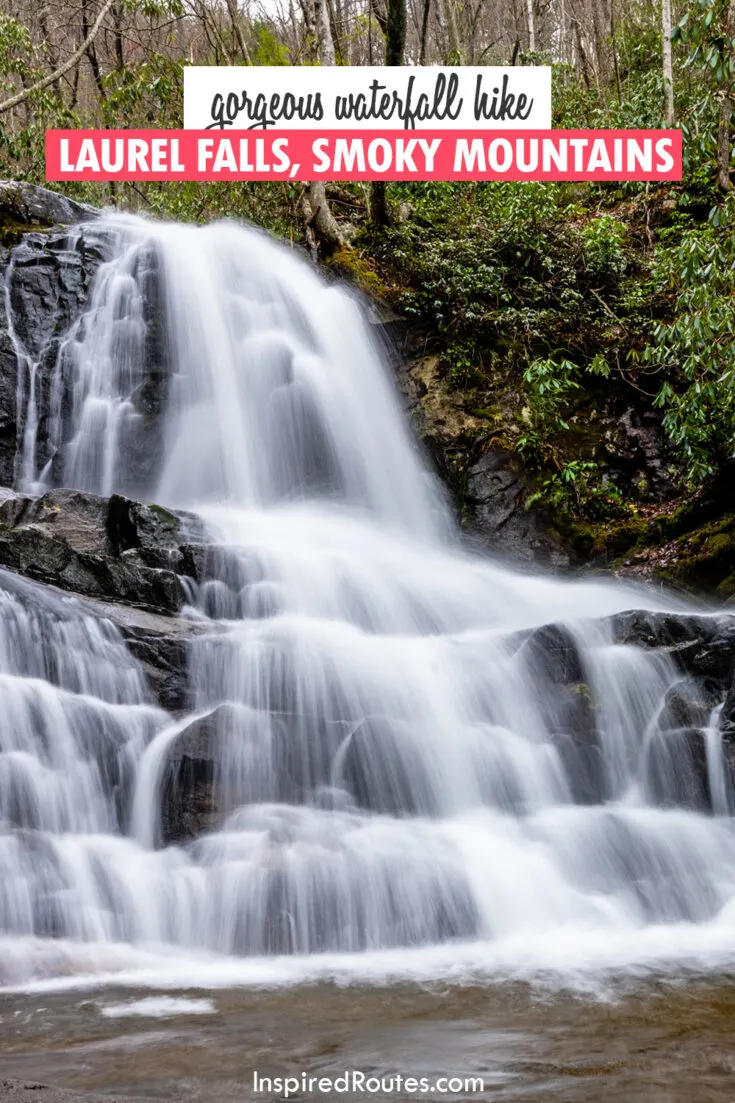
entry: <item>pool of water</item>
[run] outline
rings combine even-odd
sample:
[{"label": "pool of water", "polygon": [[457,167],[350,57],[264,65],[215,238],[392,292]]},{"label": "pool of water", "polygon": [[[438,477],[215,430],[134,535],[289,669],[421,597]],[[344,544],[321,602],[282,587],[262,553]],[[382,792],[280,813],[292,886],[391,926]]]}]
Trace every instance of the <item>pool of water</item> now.
[{"label": "pool of water", "polygon": [[[203,1103],[230,1103],[283,1098],[283,1091],[256,1091],[253,1076],[336,1077],[353,1070],[377,1078],[425,1077],[433,1086],[421,1092],[383,1089],[379,1093],[298,1091],[291,1099],[467,1099],[508,1101],[536,1099],[548,1103],[602,1100],[617,1103],[732,1103],[735,1093],[735,976],[690,976],[678,982],[655,976],[608,985],[594,996],[512,981],[461,985],[404,983],[392,986],[363,986],[320,983],[279,988],[157,990],[118,986],[0,995],[0,1075],[82,1091],[114,1092],[158,1099],[184,1098]],[[482,1091],[464,1090],[451,1095],[432,1089],[440,1077],[481,1078]]]}]

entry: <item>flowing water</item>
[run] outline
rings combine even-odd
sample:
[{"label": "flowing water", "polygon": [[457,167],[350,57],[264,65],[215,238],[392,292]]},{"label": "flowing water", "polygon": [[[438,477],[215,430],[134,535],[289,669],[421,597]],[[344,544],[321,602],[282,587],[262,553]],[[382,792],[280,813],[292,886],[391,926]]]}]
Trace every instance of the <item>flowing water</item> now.
[{"label": "flowing water", "polygon": [[[615,643],[602,617],[628,608],[656,608],[665,598],[619,585],[518,574],[461,549],[439,487],[422,465],[360,306],[348,292],[325,284],[305,263],[257,232],[226,224],[201,229],[113,217],[89,230],[107,251],[84,313],[65,336],[51,380],[47,454],[39,458],[36,366],[18,343],[20,411],[24,425],[17,467],[19,488],[34,493],[56,484],[103,494],[120,491],[200,514],[213,544],[208,578],[193,588],[186,615],[205,627],[190,646],[189,675],[196,718],[214,712],[221,821],[185,846],[163,846],[160,806],[168,753],[192,717],[171,717],[153,704],[138,665],[111,624],[93,619],[81,604],[5,573],[0,579],[0,979],[15,988],[52,976],[168,986],[279,985],[341,977],[359,984],[489,981],[491,975],[577,977],[586,970],[711,968],[734,960],[735,844],[732,795],[714,712],[701,724],[708,797],[695,768],[686,731],[670,719],[672,695],[690,691],[667,656]],[[140,395],[152,391],[159,413],[154,436],[141,437]],[[553,658],[561,648],[573,670],[562,676]],[[561,624],[555,636],[531,630]]]}]

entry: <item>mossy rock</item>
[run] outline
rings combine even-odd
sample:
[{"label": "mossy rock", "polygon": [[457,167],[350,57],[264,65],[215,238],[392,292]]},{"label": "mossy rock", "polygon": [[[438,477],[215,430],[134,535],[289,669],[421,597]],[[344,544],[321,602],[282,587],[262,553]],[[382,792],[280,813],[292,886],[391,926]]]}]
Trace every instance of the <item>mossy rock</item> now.
[{"label": "mossy rock", "polygon": [[356,286],[367,295],[372,298],[388,302],[392,297],[392,289],[387,285],[368,259],[358,249],[343,247],[335,252],[327,261],[325,266],[327,270],[339,278]]}]

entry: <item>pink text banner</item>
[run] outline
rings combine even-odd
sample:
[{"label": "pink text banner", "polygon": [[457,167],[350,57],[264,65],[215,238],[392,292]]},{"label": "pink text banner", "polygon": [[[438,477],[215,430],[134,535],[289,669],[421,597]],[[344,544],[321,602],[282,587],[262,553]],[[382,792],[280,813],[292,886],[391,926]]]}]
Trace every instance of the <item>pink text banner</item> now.
[{"label": "pink text banner", "polygon": [[297,180],[386,181],[568,180],[572,181],[681,180],[682,171],[681,131],[675,130],[608,130],[436,131],[432,132],[279,130],[274,132],[224,133],[218,131],[50,130],[46,132],[46,178],[50,181],[96,180],[173,181]]}]

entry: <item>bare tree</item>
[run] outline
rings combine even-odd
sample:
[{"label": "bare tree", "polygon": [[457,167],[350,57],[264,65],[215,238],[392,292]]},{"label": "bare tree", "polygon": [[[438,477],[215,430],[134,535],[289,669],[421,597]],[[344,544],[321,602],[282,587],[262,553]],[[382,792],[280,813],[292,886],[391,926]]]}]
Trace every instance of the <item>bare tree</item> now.
[{"label": "bare tree", "polygon": [[667,127],[673,127],[675,117],[672,54],[672,31],[671,0],[662,0],[662,48],[663,76],[665,96],[665,121]]},{"label": "bare tree", "polygon": [[49,75],[24,89],[0,104],[0,112],[6,111],[25,101],[34,94],[55,83],[72,70],[94,43],[105,17],[112,7],[113,0],[106,0],[97,17],[91,29],[77,50],[59,67]]},{"label": "bare tree", "polygon": [[[307,239],[313,254],[321,246],[325,252],[329,253],[345,246],[345,239],[331,210],[323,181],[312,181],[302,199],[302,208],[305,220]],[[318,57],[322,65],[333,66],[337,63],[327,0],[316,0],[315,13]]]},{"label": "bare tree", "polygon": [[[237,4],[237,0],[227,0],[227,5],[228,11],[232,25],[233,39],[237,42],[243,61],[247,64],[251,64],[251,60],[241,26]],[[237,60],[233,56],[233,63]]]},{"label": "bare tree", "polygon": [[535,53],[536,49],[536,35],[534,9],[534,5],[533,0],[526,0],[527,22],[529,49],[529,53]]},{"label": "bare tree", "polygon": [[[719,117],[717,147],[717,176],[719,188],[723,191],[729,191],[733,186],[730,179],[730,165],[732,150],[732,120],[735,109],[735,79],[732,75],[722,94]],[[735,0],[729,0],[725,28],[725,37],[726,47],[733,55],[733,63],[735,63]]]}]

